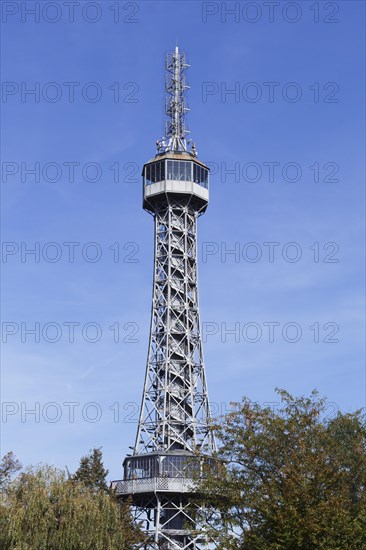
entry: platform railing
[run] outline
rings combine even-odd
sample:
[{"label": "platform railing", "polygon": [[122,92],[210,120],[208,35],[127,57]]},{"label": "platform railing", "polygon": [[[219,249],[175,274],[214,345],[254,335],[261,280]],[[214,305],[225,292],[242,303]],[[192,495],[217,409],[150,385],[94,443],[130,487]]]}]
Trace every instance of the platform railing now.
[{"label": "platform railing", "polygon": [[179,493],[190,492],[194,490],[195,483],[194,479],[186,478],[153,477],[155,478],[136,479],[113,481],[111,485],[112,489],[116,491],[117,495],[126,495],[130,494],[152,492],[152,493],[160,491],[167,492],[175,492]]}]

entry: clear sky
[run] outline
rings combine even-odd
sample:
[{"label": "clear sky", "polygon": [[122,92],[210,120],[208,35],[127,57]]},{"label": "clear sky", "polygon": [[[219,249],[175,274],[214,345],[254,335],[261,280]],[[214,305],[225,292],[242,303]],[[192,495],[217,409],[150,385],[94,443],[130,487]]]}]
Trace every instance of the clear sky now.
[{"label": "clear sky", "polygon": [[276,386],[299,395],[316,388],[330,400],[329,413],[365,406],[364,333],[364,3],[360,1],[334,2],[106,2],[3,2],[2,102],[3,126],[2,159],[3,236],[2,359],[2,453],[12,449],[24,465],[45,462],[75,469],[81,456],[94,446],[103,446],[105,464],[114,479],[121,477],[121,462],[134,440],[146,360],[151,301],[153,246],[153,219],[141,208],[141,167],[155,152],[155,141],[163,135],[164,55],[178,43],[189,57],[189,125],[201,159],[212,166],[209,210],[199,221],[199,268],[201,317],[210,400],[217,415],[245,395],[261,403],[277,403]]}]

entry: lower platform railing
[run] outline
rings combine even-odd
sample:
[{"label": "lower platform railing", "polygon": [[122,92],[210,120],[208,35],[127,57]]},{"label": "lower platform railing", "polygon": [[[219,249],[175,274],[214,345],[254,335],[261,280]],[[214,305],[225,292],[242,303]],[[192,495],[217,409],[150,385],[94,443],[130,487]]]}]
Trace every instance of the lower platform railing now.
[{"label": "lower platform railing", "polygon": [[184,478],[156,477],[152,478],[136,479],[113,481],[111,485],[112,490],[116,491],[117,495],[126,495],[138,493],[155,492],[161,491],[164,492],[171,492],[182,493],[194,491],[195,483],[194,479]]}]

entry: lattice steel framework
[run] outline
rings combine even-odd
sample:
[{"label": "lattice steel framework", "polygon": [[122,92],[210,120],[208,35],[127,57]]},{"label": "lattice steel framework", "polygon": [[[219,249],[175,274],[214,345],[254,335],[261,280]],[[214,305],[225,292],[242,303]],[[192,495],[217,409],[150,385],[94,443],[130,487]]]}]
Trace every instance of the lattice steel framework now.
[{"label": "lattice steel framework", "polygon": [[210,512],[195,504],[196,478],[204,461],[210,461],[215,449],[215,443],[211,428],[210,408],[206,381],[199,318],[197,263],[197,219],[205,211],[208,204],[208,168],[198,159],[194,144],[187,149],[184,115],[186,111],[183,93],[187,87],[183,73],[187,67],[184,56],[176,47],[174,53],[167,56],[167,137],[157,142],[157,156],[145,165],[143,170],[144,208],[153,216],[155,231],[154,275],[150,335],[145,380],[137,433],[132,455],[124,460],[124,479],[112,483],[119,496],[132,498],[136,521],[142,521],[146,534],[146,540],[140,548],[171,550],[175,549],[200,550],[209,547],[204,531]]},{"label": "lattice steel framework", "polygon": [[134,451],[135,454],[182,449],[193,452],[199,451],[211,453],[214,445],[212,435],[208,425],[209,417],[209,405],[201,341],[198,300],[196,221],[200,212],[187,202],[187,198],[168,198],[168,203],[158,204],[154,213],[155,235],[155,255],[152,314],[148,360],[141,413]]}]

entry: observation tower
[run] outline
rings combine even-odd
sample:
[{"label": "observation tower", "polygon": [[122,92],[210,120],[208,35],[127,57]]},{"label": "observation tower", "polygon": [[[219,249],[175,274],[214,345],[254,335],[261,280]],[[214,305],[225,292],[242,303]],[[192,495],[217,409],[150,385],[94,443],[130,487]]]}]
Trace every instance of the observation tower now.
[{"label": "observation tower", "polygon": [[199,550],[209,547],[205,535],[205,524],[208,511],[199,507],[192,498],[196,492],[196,480],[204,462],[210,462],[215,449],[215,441],[211,430],[210,411],[200,331],[197,267],[197,220],[206,210],[209,199],[209,169],[197,156],[196,146],[187,136],[185,94],[188,88],[185,75],[188,67],[185,56],[178,47],[166,57],[166,119],[165,136],[156,142],[156,155],[143,166],[143,207],[154,219],[154,271],[151,322],[146,371],[137,434],[132,454],[126,457],[123,464],[124,479],[111,483],[120,498],[131,497],[136,521],[141,522],[147,538],[140,548],[158,550],[189,549]]}]

